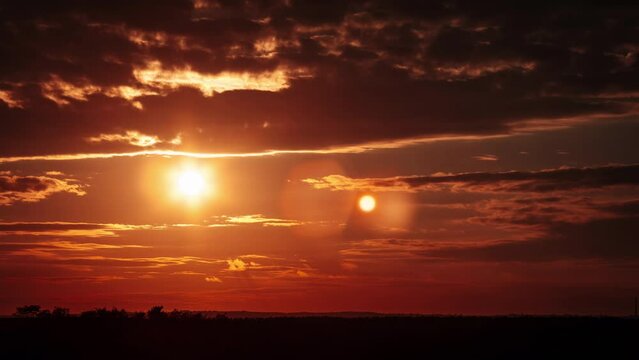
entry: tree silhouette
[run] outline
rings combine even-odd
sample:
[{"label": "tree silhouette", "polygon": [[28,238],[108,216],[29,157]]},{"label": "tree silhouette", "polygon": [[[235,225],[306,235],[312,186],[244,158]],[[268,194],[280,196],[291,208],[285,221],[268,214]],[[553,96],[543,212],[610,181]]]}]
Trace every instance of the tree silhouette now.
[{"label": "tree silhouette", "polygon": [[52,317],[57,318],[69,317],[70,312],[68,308],[54,307],[53,311],[51,313]]},{"label": "tree silhouette", "polygon": [[147,312],[147,318],[152,320],[159,319],[163,319],[167,317],[167,314],[163,312],[163,306],[152,306]]},{"label": "tree silhouette", "polygon": [[188,318],[189,314],[187,311],[177,310],[179,309],[175,309],[169,313],[168,316],[169,318],[174,319],[184,319]]},{"label": "tree silhouette", "polygon": [[109,310],[103,307],[104,308],[97,308],[93,310],[84,312],[79,315],[83,318],[90,318],[111,319],[124,319],[128,317],[127,312],[123,309],[111,308],[113,309]]},{"label": "tree silhouette", "polygon": [[26,305],[21,307],[17,307],[15,315],[17,316],[26,317],[36,317],[40,311],[41,308],[40,305]]},{"label": "tree silhouette", "polygon": [[138,312],[134,312],[130,314],[129,313],[129,317],[133,319],[137,319],[140,320],[145,318],[145,314],[144,312],[136,311]]},{"label": "tree silhouette", "polygon": [[168,312],[168,317],[172,319],[185,320],[193,320],[202,319],[203,317],[201,313],[186,310],[182,310],[174,309],[174,310],[169,313]]},{"label": "tree silhouette", "polygon": [[52,316],[51,311],[46,309],[39,311],[36,316],[36,317],[41,318],[51,318]]},{"label": "tree silhouette", "polygon": [[128,318],[128,315],[125,309],[118,309],[114,307],[111,311],[110,313],[110,317],[113,318],[119,318],[121,319]]}]

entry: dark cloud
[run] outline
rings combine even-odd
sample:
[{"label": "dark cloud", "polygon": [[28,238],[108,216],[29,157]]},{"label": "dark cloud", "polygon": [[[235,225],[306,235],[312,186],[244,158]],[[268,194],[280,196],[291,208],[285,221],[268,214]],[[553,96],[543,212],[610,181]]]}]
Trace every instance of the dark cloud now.
[{"label": "dark cloud", "polygon": [[639,245],[636,235],[639,230],[638,222],[636,217],[626,217],[611,219],[601,219],[579,224],[555,224],[546,235],[537,238],[498,242],[486,245],[449,247],[423,252],[428,256],[465,260],[492,261],[547,261],[581,259],[632,260],[639,259]]},{"label": "dark cloud", "polygon": [[[388,178],[365,178],[359,179],[336,175],[331,175],[318,179],[305,179],[304,181],[318,189],[376,191],[409,191],[440,190],[444,188],[474,192],[510,192],[537,193],[576,190],[577,189],[595,189],[610,186],[623,185],[634,186],[639,185],[639,165],[615,165],[596,167],[572,168],[563,168],[535,171],[482,172],[451,174],[440,174],[421,176],[403,176]],[[551,197],[542,199],[548,202],[559,199]]]},{"label": "dark cloud", "polygon": [[625,216],[639,216],[639,200],[632,200],[628,201],[624,201],[616,203],[608,204],[604,204],[600,206],[600,210],[606,211],[616,215]]},{"label": "dark cloud", "polygon": [[[314,148],[427,136],[496,134],[509,132],[534,120],[535,127],[562,125],[565,121],[636,114],[638,42],[638,6],[632,3],[593,5],[566,1],[548,6],[538,3],[516,6],[508,2],[438,1],[185,1],[70,1],[4,2],[0,7],[0,119],[1,156],[95,151],[130,150],[130,144],[89,144],[84,138],[135,130],[169,140],[181,132],[184,148],[206,151],[252,151],[268,149]],[[233,92],[214,84],[216,75],[235,73]],[[156,63],[157,76],[150,80],[139,75]],[[267,81],[279,81],[279,86],[264,92]],[[251,83],[250,76],[260,76],[261,87]]]},{"label": "dark cloud", "polygon": [[44,199],[55,193],[70,193],[78,196],[82,196],[86,194],[83,185],[79,184],[76,179],[63,179],[47,176],[21,176],[3,173],[5,174],[0,173],[0,206],[4,206],[11,205],[17,202],[36,202]]},{"label": "dark cloud", "polygon": [[597,219],[579,223],[554,223],[546,231],[529,236],[508,240],[438,241],[427,238],[383,238],[367,239],[348,242],[340,253],[348,258],[355,258],[400,261],[408,260],[421,262],[425,260],[432,262],[516,262],[528,263],[558,261],[599,261],[632,264],[639,259],[639,244],[636,240],[636,234],[639,229],[637,217],[617,217],[619,218]]}]

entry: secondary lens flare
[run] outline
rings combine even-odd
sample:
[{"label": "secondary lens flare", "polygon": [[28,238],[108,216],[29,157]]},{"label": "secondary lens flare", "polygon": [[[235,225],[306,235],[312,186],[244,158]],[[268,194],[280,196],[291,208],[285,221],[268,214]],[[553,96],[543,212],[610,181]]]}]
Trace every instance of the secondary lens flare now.
[{"label": "secondary lens flare", "polygon": [[359,200],[359,208],[364,212],[371,212],[375,209],[376,205],[376,201],[374,197],[370,195],[363,195]]}]

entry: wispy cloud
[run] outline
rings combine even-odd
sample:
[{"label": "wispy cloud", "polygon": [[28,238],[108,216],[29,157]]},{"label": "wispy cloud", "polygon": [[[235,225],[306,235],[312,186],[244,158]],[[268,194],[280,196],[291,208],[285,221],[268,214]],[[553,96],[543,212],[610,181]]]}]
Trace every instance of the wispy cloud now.
[{"label": "wispy cloud", "polygon": [[370,142],[353,145],[336,146],[314,149],[294,149],[268,150],[253,152],[226,153],[222,152],[196,152],[161,149],[144,150],[132,152],[90,153],[49,154],[37,155],[0,157],[0,163],[7,163],[25,161],[65,161],[120,158],[125,157],[147,157],[151,156],[166,157],[181,157],[201,159],[243,158],[314,154],[319,155],[342,154],[358,154],[378,150],[397,149],[427,143],[445,141],[463,141],[506,137],[509,134],[498,134],[494,135],[483,135],[479,136],[469,135],[434,136],[418,137],[406,139]]},{"label": "wispy cloud", "polygon": [[78,222],[0,222],[0,235],[19,235],[42,236],[75,237],[87,237],[91,238],[104,237],[117,237],[119,232],[123,231],[140,230],[153,230],[166,229],[168,225],[148,225],[126,224],[92,223]]},{"label": "wispy cloud", "polygon": [[228,216],[224,216],[218,217],[218,220],[223,223],[232,224],[259,224],[263,226],[278,226],[283,227],[298,226],[306,223],[296,220],[273,218],[266,217],[261,214],[250,214],[252,215]]},{"label": "wispy cloud", "polygon": [[153,135],[146,135],[136,131],[128,131],[123,134],[101,134],[97,136],[87,138],[86,140],[93,143],[108,142],[121,142],[130,144],[135,146],[144,147],[153,146],[160,142],[160,140],[157,136]]},{"label": "wispy cloud", "polygon": [[23,108],[24,104],[19,100],[15,98],[13,93],[9,91],[5,90],[0,90],[0,101],[4,102],[9,108]]},{"label": "wispy cloud", "polygon": [[223,270],[231,277],[233,273],[247,273],[253,279],[300,279],[309,278],[317,276],[317,270],[309,265],[305,260],[299,259],[281,258],[262,255],[257,255],[249,254],[236,257],[238,258],[227,259],[227,268]]},{"label": "wispy cloud", "polygon": [[24,247],[36,246],[37,248],[46,249],[70,251],[87,251],[107,249],[143,248],[150,248],[150,246],[137,245],[115,244],[93,243],[86,243],[56,240],[57,241],[28,242],[3,242],[1,246],[26,246]]},{"label": "wispy cloud", "polygon": [[58,74],[51,74],[49,79],[41,83],[40,85],[43,96],[61,106],[69,105],[73,101],[88,101],[88,97],[95,94],[100,94],[109,97],[117,97],[122,98],[128,101],[136,108],[142,110],[142,104],[135,99],[143,96],[152,95],[157,95],[157,92],[143,87],[133,87],[126,85],[104,87],[92,83],[87,79],[83,79],[73,82],[64,80]]},{"label": "wispy cloud", "polygon": [[497,155],[489,154],[484,154],[483,155],[479,155],[472,157],[476,160],[483,161],[498,161],[499,159]]},{"label": "wispy cloud", "polygon": [[159,144],[163,144],[181,145],[182,139],[179,134],[172,139],[164,140],[155,135],[148,135],[134,130],[130,130],[120,134],[116,133],[108,134],[99,134],[101,135],[86,138],[87,141],[91,143],[116,142],[124,143],[140,147],[151,147]]},{"label": "wispy cloud", "polygon": [[[0,236],[7,235],[30,236],[82,237],[92,238],[109,237],[119,237],[121,232],[136,231],[155,231],[188,229],[195,228],[208,229],[243,226],[286,227],[306,225],[310,224],[327,223],[322,221],[316,222],[266,217],[260,214],[251,215],[223,216],[214,216],[211,221],[207,220],[197,223],[153,224],[96,223],[84,222],[47,221],[17,222],[0,222]],[[245,255],[252,258],[252,255]]]},{"label": "wispy cloud", "polygon": [[86,194],[85,185],[80,184],[78,180],[70,178],[64,179],[48,176],[30,176],[14,175],[10,173],[5,173],[0,176],[0,206],[9,206],[19,202],[37,202],[47,198],[56,193],[69,193],[78,196],[83,196]]},{"label": "wispy cloud", "polygon": [[70,82],[65,81],[59,76],[55,74],[51,74],[50,79],[41,84],[42,93],[44,97],[54,102],[59,105],[68,105],[71,99],[79,101],[87,101],[87,96],[97,93],[101,91],[100,87],[92,84],[87,80],[75,84]]},{"label": "wispy cloud", "polygon": [[197,88],[206,96],[211,96],[215,93],[220,93],[235,90],[244,90],[277,91],[290,87],[289,79],[296,76],[295,74],[285,69],[278,69],[271,71],[253,73],[247,72],[232,72],[228,71],[215,74],[207,74],[195,71],[188,66],[177,69],[165,69],[159,61],[148,62],[145,67],[134,69],[134,76],[140,83],[161,90],[170,89],[174,89],[185,86]]},{"label": "wispy cloud", "polygon": [[427,175],[402,176],[385,178],[352,178],[341,175],[331,175],[320,178],[309,178],[302,180],[317,189],[341,190],[346,191],[405,191],[409,192],[424,191],[437,191],[446,190],[476,192],[547,192],[580,189],[597,188],[620,185],[639,185],[639,165],[614,165],[597,167],[569,168],[571,167],[533,171],[485,172],[448,174],[442,173]]}]

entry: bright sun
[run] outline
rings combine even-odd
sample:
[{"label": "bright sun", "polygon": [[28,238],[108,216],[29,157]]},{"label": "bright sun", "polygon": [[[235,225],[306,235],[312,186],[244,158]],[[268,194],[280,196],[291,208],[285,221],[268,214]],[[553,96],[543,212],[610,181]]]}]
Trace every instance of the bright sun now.
[{"label": "bright sun", "polygon": [[359,206],[362,211],[366,212],[370,212],[374,210],[376,206],[376,201],[374,197],[370,195],[363,195],[359,200]]},{"label": "bright sun", "polygon": [[214,183],[214,179],[212,169],[208,166],[195,163],[187,163],[173,169],[169,174],[169,185],[173,199],[192,205],[201,204],[211,196],[215,194],[216,187]]},{"label": "bright sun", "polygon": [[177,188],[178,192],[184,196],[191,197],[199,196],[203,194],[206,189],[206,182],[204,177],[202,173],[196,170],[185,170],[178,175],[177,180]]}]

